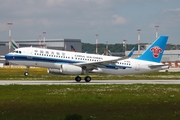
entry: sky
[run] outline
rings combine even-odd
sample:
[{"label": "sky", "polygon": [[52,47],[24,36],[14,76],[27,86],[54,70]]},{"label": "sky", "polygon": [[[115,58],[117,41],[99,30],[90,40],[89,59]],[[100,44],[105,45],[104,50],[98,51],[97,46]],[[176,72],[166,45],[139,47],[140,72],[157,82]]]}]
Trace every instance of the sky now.
[{"label": "sky", "polygon": [[63,38],[80,39],[83,43],[87,43],[96,44],[96,34],[98,34],[98,43],[104,43],[108,42],[109,44],[122,43],[123,40],[127,40],[127,44],[134,44],[138,42],[138,34],[137,29],[141,29],[140,36],[140,41],[144,43],[152,43],[156,38],[156,30],[155,26],[159,26],[158,31],[158,35],[165,35],[170,37],[168,43],[175,44],[180,44],[180,0],[0,0],[0,40],[8,40],[9,33],[9,27],[6,23],[12,22],[12,39],[17,40],[23,40],[38,39],[40,35],[44,34],[41,32],[46,32],[46,39],[65,39]]}]

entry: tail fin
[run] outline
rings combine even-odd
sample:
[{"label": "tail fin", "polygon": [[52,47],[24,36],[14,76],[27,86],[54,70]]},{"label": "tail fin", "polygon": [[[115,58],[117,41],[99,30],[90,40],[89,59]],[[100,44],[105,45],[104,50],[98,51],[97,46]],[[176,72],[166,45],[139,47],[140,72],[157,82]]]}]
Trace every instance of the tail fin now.
[{"label": "tail fin", "polygon": [[135,51],[137,47],[135,46],[130,52],[127,56],[130,57],[132,56],[134,51]]},{"label": "tail fin", "polygon": [[168,38],[168,36],[161,36],[156,40],[155,40],[143,54],[137,58],[137,59],[149,61],[155,62],[159,62],[161,61],[164,50],[165,49]]},{"label": "tail fin", "polygon": [[17,50],[18,46],[14,40],[12,38],[11,43],[11,44],[15,50],[16,48]]},{"label": "tail fin", "polygon": [[72,52],[76,52],[75,48],[71,45],[71,50]]}]

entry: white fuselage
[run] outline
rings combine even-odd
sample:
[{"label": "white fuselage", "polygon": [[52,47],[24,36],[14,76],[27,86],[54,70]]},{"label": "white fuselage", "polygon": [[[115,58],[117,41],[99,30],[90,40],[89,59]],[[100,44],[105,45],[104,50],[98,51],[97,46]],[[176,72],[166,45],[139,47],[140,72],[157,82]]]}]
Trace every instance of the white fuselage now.
[{"label": "white fuselage", "polygon": [[[59,64],[73,64],[71,65],[78,63],[95,63],[99,61],[103,61],[116,59],[120,57],[108,56],[106,56],[94,54],[89,54],[76,52],[72,52],[56,50],[47,49],[35,48],[31,48],[27,47],[25,48],[21,48],[14,50],[17,52],[13,52],[6,55],[6,60],[7,60],[12,63],[27,66],[41,67],[48,68],[59,69]],[[160,66],[153,69],[150,68],[149,65],[162,65],[162,63],[159,63],[135,59],[128,58],[128,59],[117,61],[117,63],[113,64],[109,64],[106,66],[100,66],[96,68],[98,69],[93,69],[91,72],[108,74],[119,75],[135,74],[148,72],[160,70],[164,69],[168,69],[168,66]]]}]

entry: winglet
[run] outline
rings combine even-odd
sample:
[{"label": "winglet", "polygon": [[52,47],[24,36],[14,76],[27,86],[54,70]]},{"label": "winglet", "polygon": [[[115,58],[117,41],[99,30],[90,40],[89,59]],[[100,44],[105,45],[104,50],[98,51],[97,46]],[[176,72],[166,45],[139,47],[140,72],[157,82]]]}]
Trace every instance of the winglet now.
[{"label": "winglet", "polygon": [[130,52],[127,56],[130,57],[132,56],[137,47],[135,46]]},{"label": "winglet", "polygon": [[168,38],[168,36],[161,36],[156,40],[155,40],[143,54],[136,59],[144,60],[148,61],[157,62],[159,63],[161,61],[164,50],[165,49]]}]

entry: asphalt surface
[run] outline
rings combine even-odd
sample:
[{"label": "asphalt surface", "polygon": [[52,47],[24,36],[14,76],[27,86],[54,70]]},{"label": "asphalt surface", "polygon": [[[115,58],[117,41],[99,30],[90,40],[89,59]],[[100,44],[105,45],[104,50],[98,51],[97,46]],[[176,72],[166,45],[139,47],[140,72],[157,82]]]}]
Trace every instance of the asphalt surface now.
[{"label": "asphalt surface", "polygon": [[180,84],[180,80],[92,80],[92,81],[88,83],[83,81],[79,82],[78,82],[71,80],[55,81],[51,80],[47,81],[42,81],[36,80],[38,81],[32,80],[34,81],[30,80],[25,80],[27,81],[21,80],[1,80],[0,83],[0,85],[9,85],[13,84],[22,85],[68,85],[85,84],[89,85],[100,84]]}]

